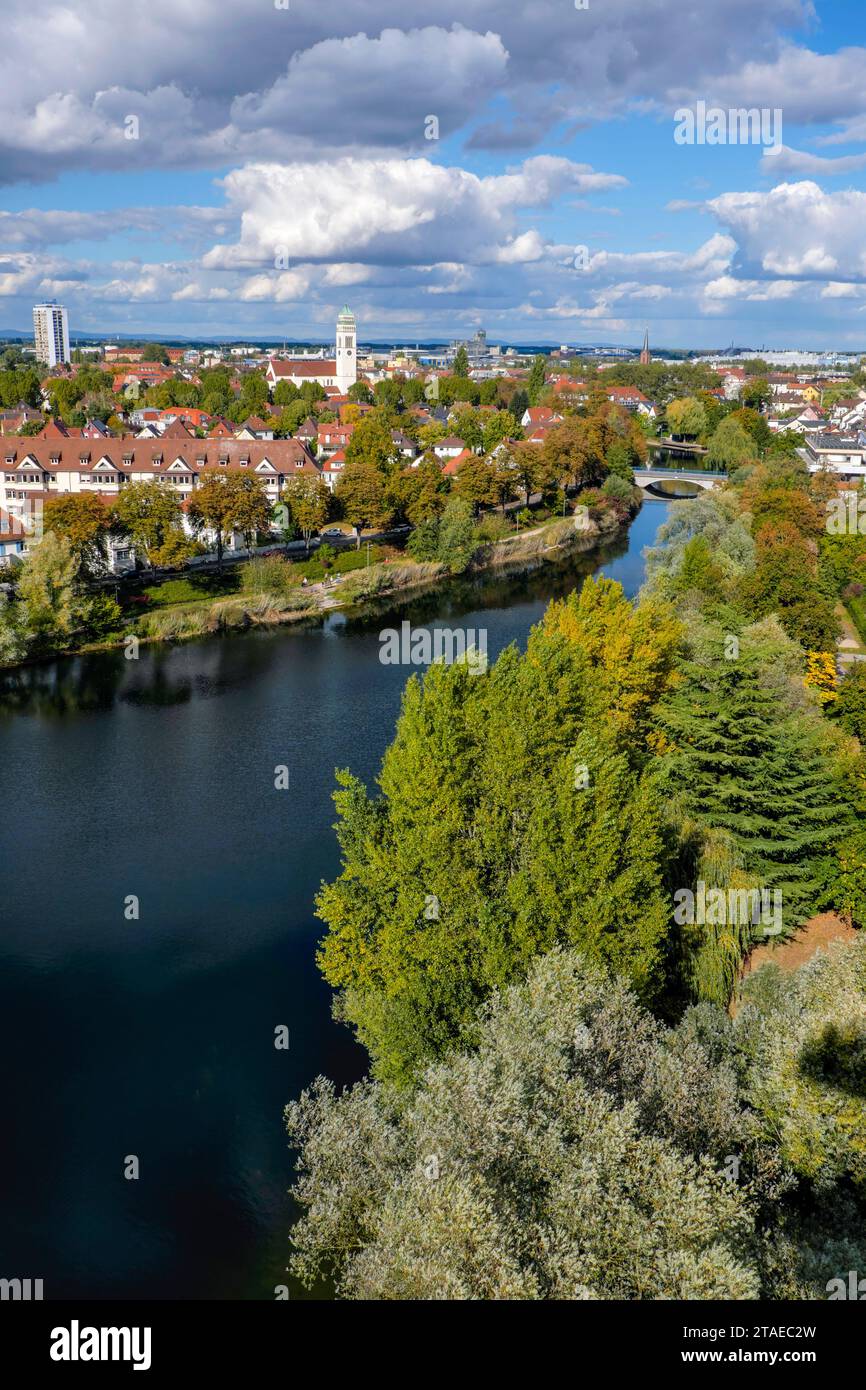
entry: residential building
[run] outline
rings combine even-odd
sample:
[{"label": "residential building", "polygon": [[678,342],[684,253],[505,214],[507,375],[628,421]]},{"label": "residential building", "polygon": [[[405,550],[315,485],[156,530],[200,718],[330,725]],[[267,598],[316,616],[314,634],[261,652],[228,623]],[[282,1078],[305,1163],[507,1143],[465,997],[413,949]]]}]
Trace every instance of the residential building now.
[{"label": "residential building", "polygon": [[60,437],[49,439],[7,438],[0,447],[0,508],[28,528],[35,512],[46,498],[66,493],[96,494],[113,500],[127,483],[149,481],[155,486],[171,488],[184,502],[191,497],[205,469],[249,470],[264,481],[268,498],[275,504],[286,479],[303,474],[322,476],[308,449],[296,439],[257,441],[144,438],[128,435],[105,440]]},{"label": "residential building", "polygon": [[50,368],[70,362],[71,358],[69,339],[67,312],[65,307],[54,302],[47,302],[33,307],[34,340],[36,357]]}]

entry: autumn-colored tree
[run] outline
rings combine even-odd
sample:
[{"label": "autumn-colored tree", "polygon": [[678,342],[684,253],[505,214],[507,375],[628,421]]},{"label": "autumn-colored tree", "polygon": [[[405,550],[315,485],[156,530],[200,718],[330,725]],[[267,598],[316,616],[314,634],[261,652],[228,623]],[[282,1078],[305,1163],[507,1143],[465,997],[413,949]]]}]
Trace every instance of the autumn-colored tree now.
[{"label": "autumn-colored tree", "polygon": [[182,529],[180,499],[172,489],[160,487],[156,482],[127,483],[120,492],[113,512],[121,531],[128,536],[138,558],[143,557],[150,568],[156,563],[156,553],[163,547],[171,533]]},{"label": "autumn-colored tree", "polygon": [[66,539],[69,543],[71,552],[77,563],[79,572],[84,577],[94,577],[105,569],[107,561],[107,541],[112,523],[111,511],[97,495],[82,493],[69,493],[47,497],[44,508],[44,529]]},{"label": "autumn-colored tree", "polygon": [[810,651],[807,654],[807,669],[804,681],[806,687],[813,690],[822,706],[825,707],[838,699],[837,684],[836,659],[834,653]]}]

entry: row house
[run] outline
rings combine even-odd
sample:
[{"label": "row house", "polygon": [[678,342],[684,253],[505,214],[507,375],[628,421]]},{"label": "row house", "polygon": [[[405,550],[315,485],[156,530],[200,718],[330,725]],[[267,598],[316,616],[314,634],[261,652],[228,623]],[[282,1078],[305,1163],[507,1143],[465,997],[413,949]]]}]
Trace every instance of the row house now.
[{"label": "row house", "polygon": [[273,424],[255,416],[250,416],[237,427],[234,437],[240,440],[274,440]]},{"label": "row house", "polygon": [[775,417],[768,420],[769,427],[777,432],[781,431],[790,430],[803,434],[820,430],[826,426],[826,412],[819,407],[807,403],[798,411],[780,418]]},{"label": "row house", "polygon": [[0,507],[29,527],[43,498],[66,493],[102,494],[114,499],[126,484],[144,482],[174,490],[185,501],[192,495],[204,470],[247,470],[263,480],[269,500],[275,504],[286,480],[303,473],[317,477],[322,475],[308,450],[296,440],[237,441],[142,439],[129,435],[107,441],[10,439],[0,449]]},{"label": "row house", "polygon": [[35,423],[44,420],[44,415],[41,410],[28,406],[22,402],[16,407],[0,412],[0,435],[15,434],[26,424]]},{"label": "row house", "polygon": [[391,429],[391,439],[401,456],[410,460],[415,458],[418,452],[417,446],[413,440],[399,429]]},{"label": "row house", "polygon": [[730,400],[738,399],[741,390],[747,379],[747,374],[743,368],[734,367],[720,369],[719,373],[722,379],[722,383],[725,399]]},{"label": "row house", "polygon": [[829,413],[833,424],[843,431],[858,429],[866,422],[866,399],[856,398],[847,398],[838,400]]}]

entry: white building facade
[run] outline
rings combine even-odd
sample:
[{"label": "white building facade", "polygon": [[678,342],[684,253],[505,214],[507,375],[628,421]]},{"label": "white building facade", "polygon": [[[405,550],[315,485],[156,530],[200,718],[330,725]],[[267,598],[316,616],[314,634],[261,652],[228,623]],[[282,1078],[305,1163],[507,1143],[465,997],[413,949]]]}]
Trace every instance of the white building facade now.
[{"label": "white building facade", "polygon": [[37,359],[52,367],[71,361],[67,312],[65,306],[51,302],[34,306],[33,313],[35,351]]}]

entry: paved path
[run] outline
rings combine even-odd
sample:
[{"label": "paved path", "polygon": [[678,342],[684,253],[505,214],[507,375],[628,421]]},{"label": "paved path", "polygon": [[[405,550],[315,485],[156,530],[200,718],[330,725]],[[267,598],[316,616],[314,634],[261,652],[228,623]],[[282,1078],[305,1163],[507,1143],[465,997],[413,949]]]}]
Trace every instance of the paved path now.
[{"label": "paved path", "polygon": [[844,604],[839,599],[835,606],[835,613],[839,619],[843,634],[837,640],[837,665],[844,667],[856,662],[866,661],[866,648],[850,615]]}]

